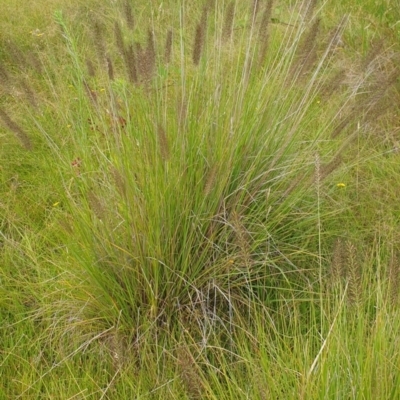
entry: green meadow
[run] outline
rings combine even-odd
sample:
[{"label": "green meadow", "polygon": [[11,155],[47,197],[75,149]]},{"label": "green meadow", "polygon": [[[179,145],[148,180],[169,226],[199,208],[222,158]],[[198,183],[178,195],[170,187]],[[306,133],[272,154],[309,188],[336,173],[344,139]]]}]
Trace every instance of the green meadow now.
[{"label": "green meadow", "polygon": [[0,31],[0,399],[260,399],[400,399],[400,5],[397,0],[203,0],[199,1],[59,0],[24,2],[2,0]]}]

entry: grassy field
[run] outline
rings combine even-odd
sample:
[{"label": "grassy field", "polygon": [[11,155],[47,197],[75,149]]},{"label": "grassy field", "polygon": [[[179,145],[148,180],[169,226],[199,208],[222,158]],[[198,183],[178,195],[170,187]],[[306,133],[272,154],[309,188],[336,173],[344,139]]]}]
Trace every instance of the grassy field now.
[{"label": "grassy field", "polygon": [[137,1],[59,0],[27,2],[3,0],[0,27],[0,319],[0,399],[400,399],[400,185],[400,6],[396,0],[276,1]]}]

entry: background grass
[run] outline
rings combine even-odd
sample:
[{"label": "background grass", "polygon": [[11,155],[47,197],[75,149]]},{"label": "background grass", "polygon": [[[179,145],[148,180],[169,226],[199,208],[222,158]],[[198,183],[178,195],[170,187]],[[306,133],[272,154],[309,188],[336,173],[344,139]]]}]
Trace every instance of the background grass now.
[{"label": "background grass", "polygon": [[[1,323],[0,393],[3,398],[123,399],[128,398],[294,398],[370,398],[395,399],[399,397],[398,307],[399,269],[398,227],[399,99],[398,67],[399,17],[395,2],[337,2],[329,4],[274,1],[269,12],[268,2],[250,2],[156,3],[51,2],[19,5],[7,0],[2,6],[6,17],[0,22],[1,146],[0,307]],[[171,54],[166,49],[168,31],[172,31]]]}]

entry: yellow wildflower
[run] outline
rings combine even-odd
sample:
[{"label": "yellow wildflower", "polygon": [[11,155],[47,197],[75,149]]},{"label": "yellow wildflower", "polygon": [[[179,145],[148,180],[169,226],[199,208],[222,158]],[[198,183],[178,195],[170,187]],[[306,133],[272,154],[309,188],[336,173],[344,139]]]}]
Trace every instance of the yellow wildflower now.
[{"label": "yellow wildflower", "polygon": [[337,183],[337,185],[335,185],[339,188],[343,188],[346,187],[346,184],[341,182],[342,183]]}]

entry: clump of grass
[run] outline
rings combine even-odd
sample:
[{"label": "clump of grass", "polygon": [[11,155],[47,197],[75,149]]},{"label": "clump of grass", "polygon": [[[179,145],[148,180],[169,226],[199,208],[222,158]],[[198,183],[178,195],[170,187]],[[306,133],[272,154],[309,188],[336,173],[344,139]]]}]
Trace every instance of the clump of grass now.
[{"label": "clump of grass", "polygon": [[[265,42],[273,2],[268,2],[264,8],[257,34],[235,39],[238,52],[226,53],[211,47],[206,59],[213,73],[209,75],[197,67],[189,74],[185,69],[167,68],[168,78],[181,84],[172,90],[155,71],[158,57],[153,28],[147,29],[147,43],[126,46],[121,25],[114,23],[114,42],[117,52],[122,56],[128,79],[120,78],[118,62],[113,61],[111,45],[106,42],[101,20],[94,24],[94,47],[99,59],[108,61],[108,91],[96,91],[103,77],[82,77],[81,59],[73,39],[63,21],[59,20],[79,74],[76,83],[78,92],[90,98],[79,111],[80,121],[94,121],[96,128],[87,133],[85,124],[71,140],[85,155],[85,171],[75,174],[69,197],[72,214],[77,213],[75,231],[83,248],[93,249],[86,254],[77,255],[101,294],[105,287],[103,282],[108,280],[115,299],[109,307],[128,325],[133,317],[139,325],[146,315],[165,315],[172,320],[177,319],[176,308],[191,304],[194,294],[203,293],[213,280],[223,301],[217,305],[208,299],[208,307],[216,307],[212,314],[225,318],[233,309],[232,295],[240,303],[240,295],[267,297],[260,288],[268,281],[265,271],[275,270],[284,283],[305,262],[302,235],[309,235],[310,243],[316,239],[315,223],[301,204],[304,195],[312,205],[314,192],[307,189],[314,178],[313,166],[307,161],[325,128],[320,130],[299,153],[301,138],[313,117],[312,99],[320,90],[315,76],[301,86],[295,81],[282,92],[282,85],[289,77],[294,57],[295,65],[316,44],[317,30],[315,23],[307,34],[292,38],[293,26],[288,27],[288,43],[271,44],[271,51],[283,52],[285,58],[272,57],[261,77],[251,66],[259,41]],[[192,54],[187,55],[182,41],[181,66],[190,57],[197,66],[207,44],[208,14],[217,10],[206,5],[196,29]],[[329,164],[319,166],[318,191],[320,194],[324,180],[342,165],[338,155]],[[119,126],[120,114],[130,119],[123,129]],[[228,270],[236,272],[227,275],[226,259],[234,261]],[[303,43],[295,54],[292,40]],[[297,280],[308,281],[308,274],[298,274]],[[271,256],[265,257],[265,243],[269,243]],[[172,42],[172,33],[167,33],[167,50]],[[90,224],[93,214],[103,222]],[[138,315],[132,313],[141,303],[143,308]],[[298,231],[299,217],[305,228]],[[147,82],[145,87],[130,83]],[[293,164],[303,167],[293,172]],[[320,59],[319,68],[328,60]],[[265,202],[267,190],[271,194]],[[300,210],[295,217],[292,210]]]},{"label": "clump of grass", "polygon": [[[324,299],[320,292],[324,240],[331,236],[338,210],[328,204],[334,197],[331,177],[341,172],[353,144],[348,138],[328,137],[334,121],[315,104],[322,92],[334,42],[330,41],[317,61],[315,52],[318,41],[316,24],[306,33],[295,27],[312,17],[299,17],[291,27],[269,25],[272,2],[265,3],[263,13],[237,3],[223,13],[218,7],[206,6],[202,16],[203,32],[196,31],[194,37],[180,35],[179,56],[171,58],[172,30],[167,32],[165,49],[155,45],[155,26],[149,28],[145,45],[124,44],[123,26],[114,23],[114,43],[93,44],[101,63],[108,59],[114,68],[96,76],[83,71],[87,54],[79,54],[79,37],[62,30],[73,62],[66,78],[48,82],[54,97],[52,113],[60,123],[75,121],[67,139],[58,134],[48,135],[51,124],[37,116],[33,118],[59,161],[58,170],[62,176],[63,209],[51,208],[51,215],[59,211],[61,222],[68,220],[68,235],[62,238],[63,257],[71,261],[57,280],[65,297],[52,316],[61,337],[72,331],[97,339],[117,330],[109,346],[112,368],[100,392],[105,396],[121,383],[131,382],[123,395],[128,399],[142,393],[193,398],[216,397],[275,397],[303,391],[304,396],[318,386],[333,394],[329,379],[320,378],[335,364],[330,349],[341,345],[338,332],[344,319],[341,299]],[[348,277],[349,302],[362,305],[360,265],[349,244]],[[184,331],[202,346],[195,358],[186,343],[177,354],[176,377],[172,377],[166,360],[172,344]],[[333,105],[340,104],[333,114],[349,114],[348,126],[355,123],[361,114],[348,111],[356,98],[355,91],[348,99],[330,89]],[[121,354],[141,365],[134,372],[140,376],[133,384],[128,363],[121,363]],[[250,67],[267,45],[269,54],[262,70]],[[74,101],[61,102],[65,82],[73,82]],[[252,30],[233,30],[232,20],[245,23],[253,19]],[[218,33],[221,27],[232,51],[222,51]],[[71,161],[78,156],[85,161],[84,168],[71,168]],[[156,60],[164,59],[170,65],[156,74]],[[332,260],[331,273],[338,276],[342,267]],[[142,355],[131,352],[132,343],[140,343]],[[339,377],[353,372],[351,365],[344,374],[339,366],[335,371]],[[192,68],[200,64],[203,57],[208,68]],[[123,58],[123,64],[112,58],[114,53]],[[259,382],[259,376],[267,377],[269,382]],[[261,2],[253,2],[252,7],[261,7]],[[181,24],[180,31],[192,28]],[[183,383],[183,393],[176,382]],[[87,120],[96,126],[91,130]]]}]

